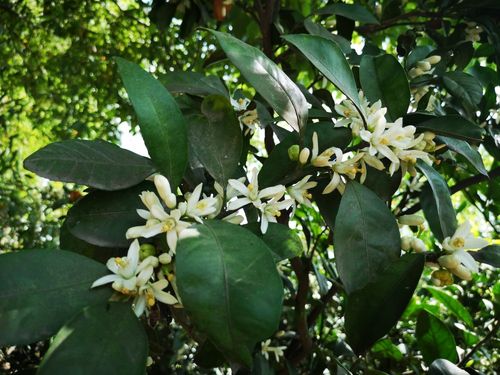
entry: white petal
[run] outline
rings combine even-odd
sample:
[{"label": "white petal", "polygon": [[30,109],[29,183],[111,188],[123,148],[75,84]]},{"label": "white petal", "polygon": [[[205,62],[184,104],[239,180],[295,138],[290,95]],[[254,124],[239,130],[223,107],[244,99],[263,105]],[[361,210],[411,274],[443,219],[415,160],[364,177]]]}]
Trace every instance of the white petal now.
[{"label": "white petal", "polygon": [[479,269],[475,260],[469,253],[463,250],[458,250],[454,252],[453,253],[453,257],[454,256],[467,268],[474,273],[478,273]]},{"label": "white petal", "polygon": [[136,316],[139,317],[142,315],[145,310],[146,304],[146,300],[145,296],[141,294],[135,298],[134,303],[133,309]]},{"label": "white petal", "polygon": [[120,278],[118,275],[113,274],[109,274],[98,279],[92,284],[91,288],[97,287],[103,285],[114,282]]},{"label": "white petal", "polygon": [[260,229],[262,234],[265,234],[267,230],[268,226],[268,222],[267,218],[265,214],[262,214],[261,218]]},{"label": "white petal", "polygon": [[107,268],[112,272],[116,274],[118,273],[120,269],[118,265],[115,260],[115,258],[110,258],[106,263]]},{"label": "white petal", "polygon": [[149,266],[151,267],[146,267],[145,269],[141,270],[137,277],[137,286],[142,286],[146,284],[154,273],[154,271],[153,267]]},{"label": "white petal", "polygon": [[246,196],[250,195],[249,194],[248,188],[240,181],[235,179],[229,179],[228,181],[229,185],[242,194]]},{"label": "white petal", "polygon": [[163,290],[155,290],[154,288],[154,295],[157,300],[162,303],[172,305],[178,303],[178,300],[173,296],[170,293],[162,291]]},{"label": "white petal", "polygon": [[489,244],[488,241],[485,240],[481,238],[468,237],[470,238],[465,238],[464,249],[479,249],[488,245]]},{"label": "white petal", "polygon": [[137,267],[139,260],[140,245],[138,240],[137,239],[132,242],[132,243],[129,248],[127,255],[128,260],[135,270]]},{"label": "white petal", "polygon": [[470,236],[471,229],[471,225],[469,221],[466,221],[460,225],[452,237],[453,238],[457,237],[466,238]]},{"label": "white petal", "polygon": [[147,220],[151,219],[151,215],[149,211],[147,210],[141,209],[137,209],[136,211],[139,216],[144,219]]},{"label": "white petal", "polygon": [[176,248],[178,237],[177,232],[174,230],[167,232],[166,237],[167,243],[171,251],[173,251],[175,254]]},{"label": "white petal", "polygon": [[273,196],[278,195],[285,192],[284,191],[287,189],[282,185],[278,185],[266,188],[265,188],[260,191],[258,195],[259,198],[265,198]]},{"label": "white petal", "polygon": [[162,206],[158,204],[155,204],[151,206],[151,214],[156,218],[163,221],[167,219],[168,219],[169,216],[165,211]]},{"label": "white petal", "polygon": [[233,201],[228,203],[227,208],[228,206],[228,210],[236,210],[250,203],[251,203],[250,199],[245,197],[246,198],[239,198]]},{"label": "white petal", "polygon": [[134,227],[129,229],[129,231],[134,228],[141,228],[140,233],[138,237],[150,238],[159,234],[162,233],[163,224],[162,223],[158,223],[151,226]]}]

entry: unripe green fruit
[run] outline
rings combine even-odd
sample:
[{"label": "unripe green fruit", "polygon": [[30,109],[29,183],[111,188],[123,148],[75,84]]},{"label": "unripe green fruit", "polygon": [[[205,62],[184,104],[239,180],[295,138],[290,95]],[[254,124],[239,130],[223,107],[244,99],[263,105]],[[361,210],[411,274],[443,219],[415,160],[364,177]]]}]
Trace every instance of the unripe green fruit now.
[{"label": "unripe green fruit", "polygon": [[140,247],[139,257],[141,261],[145,259],[149,256],[154,256],[156,253],[156,248],[151,244],[142,244]]}]

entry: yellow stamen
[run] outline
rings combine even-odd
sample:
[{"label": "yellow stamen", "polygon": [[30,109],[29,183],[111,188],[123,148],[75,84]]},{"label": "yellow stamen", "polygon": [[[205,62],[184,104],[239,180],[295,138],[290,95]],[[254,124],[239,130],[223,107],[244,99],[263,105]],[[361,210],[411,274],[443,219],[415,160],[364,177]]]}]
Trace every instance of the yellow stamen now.
[{"label": "yellow stamen", "polygon": [[460,237],[456,237],[451,243],[453,247],[462,248],[464,246],[465,242],[466,241],[462,238]]},{"label": "yellow stamen", "polygon": [[165,232],[166,232],[170,231],[176,227],[176,223],[175,219],[171,218],[168,218],[164,223],[163,228],[162,226],[162,231]]}]

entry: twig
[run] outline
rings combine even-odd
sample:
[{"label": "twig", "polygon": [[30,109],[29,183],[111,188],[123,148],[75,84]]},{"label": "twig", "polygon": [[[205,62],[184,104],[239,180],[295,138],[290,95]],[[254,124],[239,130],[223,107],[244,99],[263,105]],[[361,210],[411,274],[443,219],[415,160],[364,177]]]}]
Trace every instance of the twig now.
[{"label": "twig", "polygon": [[467,363],[468,361],[479,348],[486,342],[493,337],[499,328],[500,326],[500,320],[496,320],[496,321],[491,331],[472,348],[462,359],[459,363],[458,365],[461,366]]}]

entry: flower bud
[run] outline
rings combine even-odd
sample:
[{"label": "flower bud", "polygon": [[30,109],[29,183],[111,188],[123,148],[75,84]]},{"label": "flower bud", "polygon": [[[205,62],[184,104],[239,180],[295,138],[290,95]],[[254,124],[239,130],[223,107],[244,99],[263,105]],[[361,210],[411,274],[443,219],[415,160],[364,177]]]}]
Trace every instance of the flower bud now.
[{"label": "flower bud", "polygon": [[416,215],[403,215],[398,218],[398,221],[400,225],[419,226],[424,223],[424,219],[422,216]]},{"label": "flower bud", "polygon": [[444,269],[441,269],[434,271],[431,276],[431,281],[437,286],[444,286],[453,284],[453,275],[448,270]]},{"label": "flower bud", "polygon": [[155,175],[154,180],[155,185],[160,196],[166,204],[168,208],[175,208],[177,203],[175,194],[172,193],[171,189],[170,184],[167,178],[161,175]]},{"label": "flower bud", "polygon": [[303,165],[307,163],[310,154],[310,150],[307,148],[305,148],[301,150],[299,156],[299,163]]},{"label": "flower bud", "polygon": [[408,236],[403,236],[401,239],[401,247],[403,251],[410,251],[411,249],[411,242],[413,238],[414,237]]},{"label": "flower bud", "polygon": [[416,64],[418,68],[425,72],[425,71],[429,71],[431,68],[431,64],[429,62],[425,61],[420,61]]},{"label": "flower bud", "polygon": [[288,150],[288,153],[289,159],[293,161],[297,161],[299,159],[299,155],[300,149],[299,145],[295,144],[296,145],[292,145]]},{"label": "flower bud", "polygon": [[420,68],[412,68],[411,70],[410,68],[409,74],[408,72],[410,78],[415,78],[424,74],[424,70],[423,72]]},{"label": "flower bud", "polygon": [[424,134],[424,139],[426,142],[430,142],[433,141],[436,136],[436,134],[432,132],[428,131],[426,131],[422,134]]},{"label": "flower bud", "polygon": [[160,263],[163,264],[167,264],[171,263],[172,259],[171,255],[167,253],[162,253],[158,258]]},{"label": "flower bud", "polygon": [[464,266],[459,264],[456,268],[452,269],[451,270],[452,273],[458,277],[464,280],[469,281],[472,279],[472,274],[470,270]]},{"label": "flower bud", "polygon": [[156,253],[156,248],[151,244],[145,243],[147,244],[143,244],[140,246],[139,257],[139,258],[141,261],[145,259],[150,256],[154,256]]},{"label": "flower bud", "polygon": [[434,65],[440,62],[441,60],[441,56],[437,55],[433,55],[423,60],[424,61],[430,63],[432,65]]},{"label": "flower bud", "polygon": [[417,238],[413,238],[411,242],[411,246],[413,250],[417,253],[419,253],[427,251],[427,249],[424,242],[421,239]]},{"label": "flower bud", "polygon": [[460,265],[460,261],[453,255],[445,255],[438,258],[438,262],[441,266],[450,270],[452,270],[456,268]]}]

